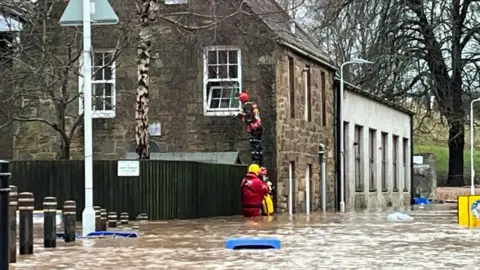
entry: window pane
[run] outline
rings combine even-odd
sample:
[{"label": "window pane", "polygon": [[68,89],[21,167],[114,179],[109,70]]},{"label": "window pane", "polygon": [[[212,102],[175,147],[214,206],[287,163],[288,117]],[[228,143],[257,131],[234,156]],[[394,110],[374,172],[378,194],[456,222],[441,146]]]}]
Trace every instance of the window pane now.
[{"label": "window pane", "polygon": [[93,105],[93,109],[97,111],[102,110],[104,109],[103,104],[103,98],[101,97],[95,96],[93,102],[92,101]]},{"label": "window pane", "polygon": [[217,67],[213,66],[209,66],[208,69],[208,78],[217,78]]},{"label": "window pane", "polygon": [[222,99],[221,101],[220,108],[229,108],[230,102],[230,100],[228,99]]},{"label": "window pane", "polygon": [[229,63],[237,63],[237,51],[229,51],[228,54],[229,59],[228,60]]},{"label": "window pane", "polygon": [[94,64],[96,67],[100,67],[103,66],[103,54],[101,53],[94,53]]},{"label": "window pane", "polygon": [[107,110],[112,110],[113,107],[112,102],[112,98],[110,97],[106,97],[104,103],[104,107],[105,105],[104,109]]},{"label": "window pane", "polygon": [[219,103],[220,103],[219,99],[212,99],[210,104],[210,108],[213,109],[219,108]]},{"label": "window pane", "polygon": [[220,66],[218,67],[219,71],[219,77],[217,78],[226,78],[224,79],[228,78],[227,73],[227,66]]},{"label": "window pane", "polygon": [[229,68],[229,78],[238,78],[238,70],[237,65],[230,65]]},{"label": "window pane", "polygon": [[218,88],[215,88],[211,90],[212,92],[212,98],[220,98],[221,96],[222,89]]},{"label": "window pane", "polygon": [[109,83],[107,84],[105,84],[105,88],[104,95],[107,97],[111,97],[112,95],[112,89],[113,85]]},{"label": "window pane", "polygon": [[240,106],[238,98],[231,98],[230,101],[230,107],[232,108],[236,108]]},{"label": "window pane", "polygon": [[218,51],[218,58],[219,56],[218,63],[221,64],[227,64],[227,51]]},{"label": "window pane", "polygon": [[103,97],[104,93],[104,84],[93,84],[93,95],[96,97]]},{"label": "window pane", "polygon": [[111,66],[106,66],[108,67],[105,67],[103,71],[104,75],[104,80],[111,80],[112,78],[112,70]]},{"label": "window pane", "polygon": [[218,52],[214,51],[209,51],[208,54],[208,64],[217,64],[217,60],[216,53]]},{"label": "window pane", "polygon": [[96,67],[94,70],[94,80],[102,80],[103,78],[103,70],[100,70],[100,67]]},{"label": "window pane", "polygon": [[113,54],[111,53],[105,53],[104,56],[104,61],[103,65],[110,65],[113,63],[111,63],[113,59]]}]

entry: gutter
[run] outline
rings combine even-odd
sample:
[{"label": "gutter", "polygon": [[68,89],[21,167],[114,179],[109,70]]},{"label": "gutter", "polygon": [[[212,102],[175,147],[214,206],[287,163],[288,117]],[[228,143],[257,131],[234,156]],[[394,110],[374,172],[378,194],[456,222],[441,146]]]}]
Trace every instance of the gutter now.
[{"label": "gutter", "polygon": [[414,166],[413,162],[414,158],[414,142],[413,138],[414,130],[414,120],[413,115],[410,115],[410,144],[411,142],[410,151],[410,176],[411,180],[410,183],[410,187],[411,205],[415,204],[414,203]]},{"label": "gutter", "polygon": [[298,53],[306,57],[318,62],[327,67],[335,71],[339,69],[338,68],[328,62],[313,55],[302,49],[287,42],[286,42],[279,38],[277,41],[279,44],[289,48]]}]

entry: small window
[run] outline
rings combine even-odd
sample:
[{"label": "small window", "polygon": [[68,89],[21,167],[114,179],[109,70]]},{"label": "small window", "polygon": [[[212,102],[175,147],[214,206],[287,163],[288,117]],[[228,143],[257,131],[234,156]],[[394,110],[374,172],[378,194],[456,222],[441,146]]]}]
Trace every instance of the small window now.
[{"label": "small window", "polygon": [[[91,81],[92,85],[92,118],[114,118],[115,116],[116,95],[115,70],[116,65],[115,60],[115,53],[112,51],[95,51],[92,55],[92,77]],[[83,77],[79,76],[79,92],[83,94]],[[79,113],[83,113],[83,98],[79,98]],[[83,72],[82,63],[80,69],[81,75]],[[80,62],[84,62],[82,58]]]},{"label": "small window", "polygon": [[326,95],[326,77],[325,72],[322,71],[321,74],[321,94],[322,98],[321,109],[322,118],[321,116],[322,125],[325,126],[327,125],[327,117],[326,108],[327,104]]},{"label": "small window", "polygon": [[369,187],[370,191],[375,191],[376,189],[376,166],[375,168],[376,160],[375,150],[376,146],[376,130],[370,128],[369,133],[369,176],[370,180],[369,183]]},{"label": "small window", "polygon": [[363,127],[361,126],[357,126],[356,124],[354,132],[354,141],[353,145],[355,160],[355,187],[356,191],[363,191],[364,186],[363,181],[362,159],[362,152],[363,148],[362,143],[362,139]]},{"label": "small window", "polygon": [[382,132],[381,137],[381,156],[382,168],[381,172],[382,182],[382,191],[387,191],[387,161],[388,141],[388,133],[386,133]]},{"label": "small window", "polygon": [[403,190],[406,191],[408,191],[408,180],[410,176],[408,170],[408,164],[409,158],[408,153],[408,144],[409,140],[407,138],[403,138],[403,144],[402,142],[403,150],[402,156],[403,160],[403,173],[404,171],[403,178],[403,182],[404,186]]},{"label": "small window", "polygon": [[183,4],[187,4],[188,0],[166,0],[163,2],[167,5],[172,5]]},{"label": "small window", "polygon": [[289,89],[290,113],[290,117],[293,118],[295,117],[295,72],[294,61],[292,57],[288,57],[288,62],[289,68],[288,66],[289,74],[288,72],[289,78]]},{"label": "small window", "polygon": [[305,97],[305,105],[304,103],[305,111],[304,113],[305,121],[311,121],[312,108],[311,107],[312,100],[311,94],[312,96],[311,87],[311,70],[309,66],[306,66],[304,70],[304,77]]},{"label": "small window", "polygon": [[398,146],[399,140],[398,136],[393,136],[393,151],[392,155],[393,155],[392,159],[393,171],[393,191],[398,191]]},{"label": "small window", "polygon": [[[296,184],[295,167],[295,163],[296,162],[292,161],[289,164],[289,189],[288,191],[289,197],[288,201],[289,213],[292,214],[296,213]],[[291,178],[291,182],[290,184],[290,180]]]},{"label": "small window", "polygon": [[241,63],[241,53],[238,48],[221,46],[214,46],[205,49],[204,62],[204,84],[205,100],[204,102],[206,115],[221,116],[233,115],[239,112],[241,105],[238,99],[242,86]]}]

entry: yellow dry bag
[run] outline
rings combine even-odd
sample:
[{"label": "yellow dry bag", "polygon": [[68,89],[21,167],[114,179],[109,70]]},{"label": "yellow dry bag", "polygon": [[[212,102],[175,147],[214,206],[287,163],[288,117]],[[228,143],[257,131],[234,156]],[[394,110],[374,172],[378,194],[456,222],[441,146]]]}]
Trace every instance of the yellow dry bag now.
[{"label": "yellow dry bag", "polygon": [[274,213],[273,201],[271,196],[269,195],[271,194],[267,194],[264,198],[262,202],[263,206],[263,210],[264,214],[268,216]]}]

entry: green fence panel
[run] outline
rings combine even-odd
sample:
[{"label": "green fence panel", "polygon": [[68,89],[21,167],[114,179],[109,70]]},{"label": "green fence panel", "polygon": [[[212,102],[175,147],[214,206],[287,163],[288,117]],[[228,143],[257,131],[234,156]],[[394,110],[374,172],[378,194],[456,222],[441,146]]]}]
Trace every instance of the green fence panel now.
[{"label": "green fence panel", "polygon": [[[140,161],[140,177],[118,177],[117,172],[117,160],[95,160],[93,164],[93,196],[94,206],[99,206],[110,212],[128,212],[132,220],[140,213],[147,213],[152,220],[178,219],[238,215],[241,207],[239,183],[246,173],[246,166],[240,165],[215,164],[187,161],[171,161],[149,160]],[[11,183],[18,186],[20,192],[33,192],[35,197],[35,209],[41,210],[44,197],[53,196],[57,198],[60,210],[63,206],[63,202],[67,200],[74,200],[77,204],[77,217],[80,221],[85,206],[84,199],[84,160],[67,160],[65,161],[11,161],[10,168],[12,175]]]}]

